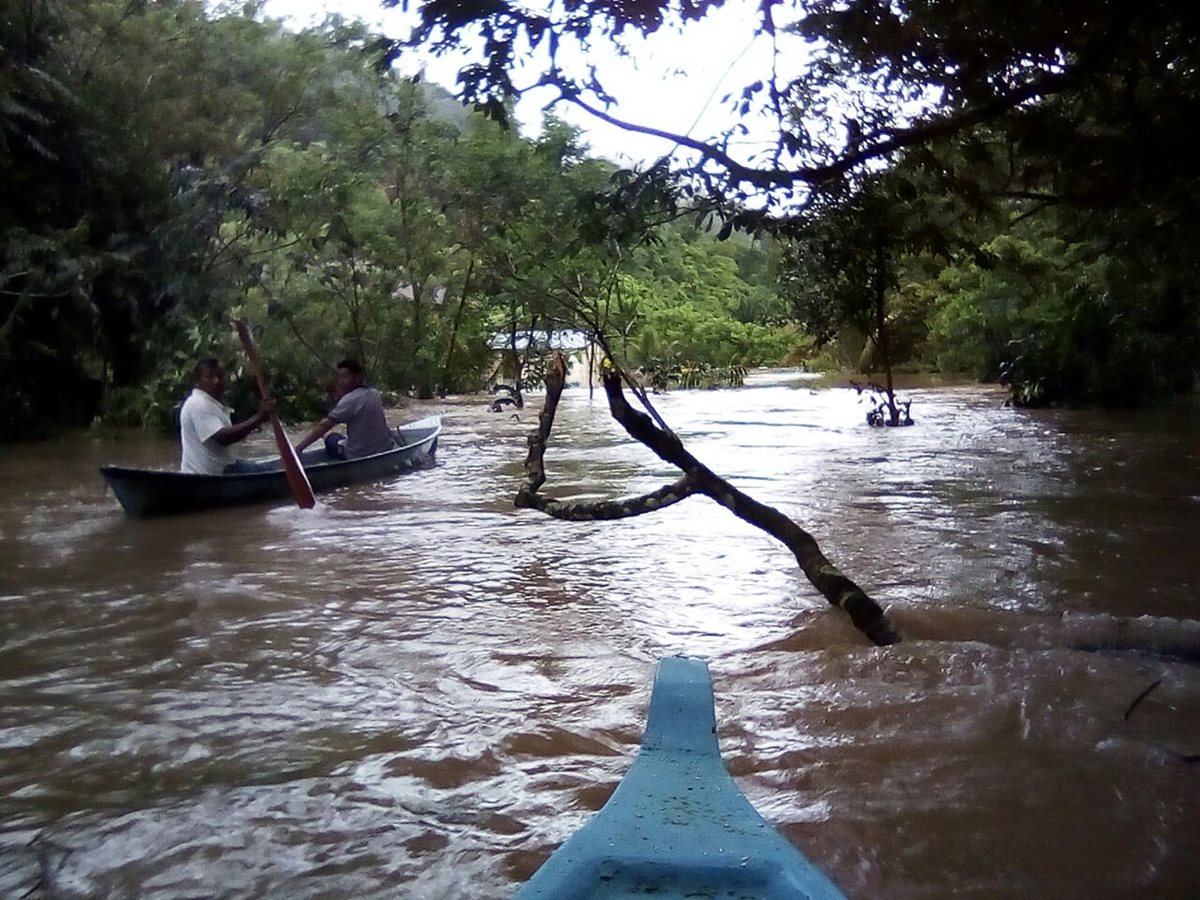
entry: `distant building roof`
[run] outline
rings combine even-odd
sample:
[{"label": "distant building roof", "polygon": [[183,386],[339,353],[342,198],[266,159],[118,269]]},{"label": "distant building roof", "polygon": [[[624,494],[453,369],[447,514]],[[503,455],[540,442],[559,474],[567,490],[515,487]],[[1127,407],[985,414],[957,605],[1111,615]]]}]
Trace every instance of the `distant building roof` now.
[{"label": "distant building roof", "polygon": [[[584,332],[572,330],[562,330],[558,331],[538,331],[533,333],[534,348],[554,349],[566,351],[576,351],[585,349],[590,343],[588,337]],[[489,337],[488,346],[494,350],[504,350],[510,347],[510,335],[503,333],[494,333]],[[524,350],[528,343],[528,332],[516,335],[516,346],[518,350]]]}]

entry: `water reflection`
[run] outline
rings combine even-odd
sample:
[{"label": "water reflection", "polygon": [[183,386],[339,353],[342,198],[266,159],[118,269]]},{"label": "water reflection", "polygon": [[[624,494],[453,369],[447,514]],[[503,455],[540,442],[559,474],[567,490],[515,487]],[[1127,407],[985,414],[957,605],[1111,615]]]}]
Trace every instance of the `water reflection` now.
[{"label": "water reflection", "polygon": [[[750,494],[796,518],[837,563],[891,608],[912,640],[885,650],[874,648],[807,586],[786,549],[701,497],[629,523],[557,523],[511,507],[535,408],[514,420],[470,399],[430,407],[446,416],[438,468],[325,496],[314,511],[259,506],[146,522],[127,521],[98,485],[100,461],[173,463],[169,441],[81,439],[5,450],[0,462],[0,679],[6,717],[0,729],[0,893],[21,896],[48,870],[58,896],[503,897],[610,794],[638,743],[654,660],[679,651],[709,657],[716,680],[722,745],[741,787],[853,896],[1194,896],[1200,883],[1200,775],[1185,759],[1199,750],[1200,676],[1177,658],[1200,646],[1194,623],[1197,565],[1185,541],[1200,522],[1200,444],[1193,419],[1004,410],[996,393],[977,388],[914,391],[915,429],[868,430],[854,393],[761,377],[750,390],[667,394],[653,400],[696,455]],[[575,389],[564,399],[547,463],[555,496],[619,497],[656,488],[678,474],[614,428],[601,399]],[[1126,720],[1128,704],[1158,678],[1162,682]]]}]

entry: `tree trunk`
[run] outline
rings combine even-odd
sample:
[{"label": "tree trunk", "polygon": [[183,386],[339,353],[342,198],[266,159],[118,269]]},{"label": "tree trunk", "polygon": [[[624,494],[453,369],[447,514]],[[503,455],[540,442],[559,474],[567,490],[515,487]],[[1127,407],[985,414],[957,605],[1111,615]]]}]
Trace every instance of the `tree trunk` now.
[{"label": "tree trunk", "polygon": [[886,282],[887,262],[885,252],[881,243],[876,248],[873,276],[873,296],[875,310],[876,344],[885,373],[885,386],[890,422],[893,427],[899,425],[899,411],[895,401],[893,376],[891,364],[889,344],[886,326]]},{"label": "tree trunk", "polygon": [[447,392],[454,352],[456,351],[457,338],[464,312],[475,263],[473,259],[465,276],[459,305],[453,321],[444,363],[439,381],[442,397]]},{"label": "tree trunk", "polygon": [[514,405],[519,409],[523,408],[522,376],[523,372],[523,359],[517,347],[517,317],[516,302],[514,298],[510,304],[509,354],[510,362],[513,372],[513,397]]},{"label": "tree trunk", "polygon": [[413,361],[415,368],[416,391],[419,399],[432,399],[434,392],[427,358],[424,362],[422,351],[424,338],[424,323],[423,284],[414,281],[410,285],[412,293],[412,321]]}]

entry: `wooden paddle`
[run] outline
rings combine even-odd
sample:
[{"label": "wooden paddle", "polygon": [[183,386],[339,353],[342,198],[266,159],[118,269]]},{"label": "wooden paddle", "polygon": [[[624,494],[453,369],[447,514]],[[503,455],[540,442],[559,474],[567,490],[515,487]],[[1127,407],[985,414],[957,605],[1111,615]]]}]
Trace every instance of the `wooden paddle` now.
[{"label": "wooden paddle", "polygon": [[[272,414],[271,419],[275,438],[289,486],[299,507],[307,510],[315,505],[315,498],[311,485],[295,450],[287,436],[277,415]],[[265,401],[270,395],[262,364],[248,322],[243,319],[235,320],[235,326],[258,384],[261,396]]]}]

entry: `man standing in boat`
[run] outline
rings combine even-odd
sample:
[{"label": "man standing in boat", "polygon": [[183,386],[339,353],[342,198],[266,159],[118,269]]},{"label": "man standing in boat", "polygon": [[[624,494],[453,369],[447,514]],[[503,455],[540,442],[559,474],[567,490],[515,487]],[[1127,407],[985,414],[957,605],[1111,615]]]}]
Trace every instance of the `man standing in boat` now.
[{"label": "man standing in boat", "polygon": [[219,475],[233,460],[232,445],[244,439],[277,410],[276,400],[270,398],[263,400],[257,413],[236,424],[232,423],[230,408],[221,403],[225,388],[225,371],[217,359],[209,357],[198,361],[193,368],[193,390],[183,404],[180,413],[180,431],[182,448],[180,470],[185,473]]},{"label": "man standing in boat", "polygon": [[332,454],[348,459],[355,459],[389,450],[393,447],[392,433],[386,421],[380,393],[375,389],[364,385],[364,375],[362,367],[355,359],[345,359],[337,364],[336,385],[337,402],[333,408],[295,447],[298,453],[320,438],[336,425],[343,424],[347,427],[345,440],[334,443],[327,439],[326,444]]}]

